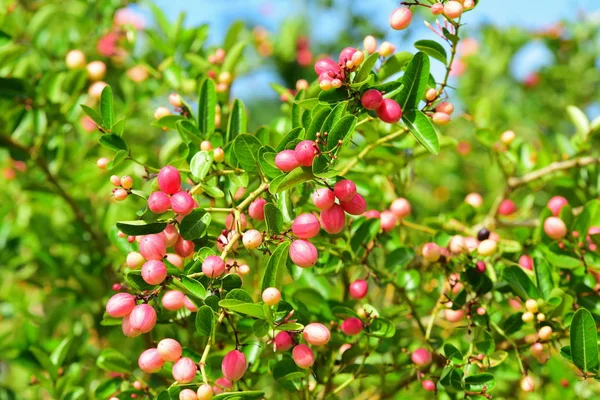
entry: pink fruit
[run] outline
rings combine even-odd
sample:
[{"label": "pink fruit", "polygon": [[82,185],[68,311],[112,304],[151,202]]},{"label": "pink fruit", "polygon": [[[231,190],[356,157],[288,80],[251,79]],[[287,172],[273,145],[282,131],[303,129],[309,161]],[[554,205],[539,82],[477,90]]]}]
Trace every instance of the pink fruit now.
[{"label": "pink fruit", "polygon": [[269,287],[264,290],[262,294],[262,299],[264,303],[270,306],[271,306],[275,305],[279,303],[281,299],[281,295],[280,291],[276,288],[272,287]]},{"label": "pink fruit", "polygon": [[404,198],[398,198],[394,200],[390,206],[390,211],[395,215],[397,219],[401,219],[407,216],[411,213],[411,206],[409,202]]},{"label": "pink fruit", "polygon": [[[237,228],[236,221],[233,221],[235,217],[233,213],[231,213],[227,216],[225,225],[228,230],[236,229]],[[247,226],[247,220],[245,214],[241,213],[240,215],[240,219],[239,223],[241,227],[242,230],[245,230]]]},{"label": "pink fruit", "polygon": [[316,262],[318,258],[318,254],[317,250],[313,244],[305,240],[294,240],[291,244],[289,251],[289,254],[292,261],[293,262],[300,267],[305,268],[312,267]]},{"label": "pink fruit", "polygon": [[108,164],[110,161],[110,159],[106,158],[99,158],[96,163],[97,167],[101,169],[106,169]]},{"label": "pink fruit", "polygon": [[223,375],[229,380],[233,382],[237,381],[241,379],[245,373],[247,369],[247,361],[245,355],[241,351],[237,350],[233,350],[226,354],[226,355],[223,359],[221,367]]},{"label": "pink fruit", "polygon": [[444,6],[444,7],[443,11],[445,16],[452,19],[460,17],[464,10],[464,8],[462,4],[458,1],[448,1]]},{"label": "pink fruit", "polygon": [[207,276],[213,278],[221,276],[225,271],[225,262],[219,257],[214,255],[210,255],[203,261],[202,266],[202,272]]},{"label": "pink fruit", "polygon": [[173,246],[176,253],[183,258],[187,258],[193,254],[195,249],[195,245],[193,241],[189,240],[185,240],[182,236],[179,236],[177,241],[174,246]]},{"label": "pink fruit", "polygon": [[544,222],[544,232],[551,238],[557,240],[561,239],[566,236],[567,232],[567,228],[564,222],[560,218],[556,217],[548,217]]},{"label": "pink fruit", "polygon": [[171,199],[166,193],[159,191],[150,194],[148,198],[148,207],[153,213],[160,214],[165,212],[169,210],[171,206]]},{"label": "pink fruit", "polygon": [[454,106],[449,102],[440,102],[436,107],[436,111],[439,112],[441,112],[450,115],[452,114],[454,110]]},{"label": "pink fruit", "polygon": [[155,348],[151,348],[144,351],[139,357],[138,361],[138,365],[143,372],[149,373],[153,373],[157,372],[161,369],[164,364],[164,360],[160,356],[158,350]]},{"label": "pink fruit", "polygon": [[373,54],[376,51],[377,47],[377,43],[376,38],[371,35],[367,35],[363,40],[363,46],[364,50],[368,52],[369,54]]},{"label": "pink fruit", "polygon": [[334,187],[334,193],[337,198],[341,201],[351,201],[354,196],[357,192],[356,186],[354,182],[350,180],[341,180],[336,183]]},{"label": "pink fruit", "polygon": [[397,220],[395,215],[390,211],[387,211],[387,210],[380,213],[381,227],[384,232],[387,232],[394,228],[397,223]]},{"label": "pink fruit", "polygon": [[428,88],[425,94],[425,99],[429,102],[430,102],[436,99],[438,95],[437,90],[434,88]]},{"label": "pink fruit", "polygon": [[[434,391],[436,386],[434,382],[430,380],[423,380],[422,382],[422,386],[424,390],[429,391]],[[433,5],[442,5],[439,3],[437,3]],[[432,7],[433,9],[433,6]]]},{"label": "pink fruit", "polygon": [[145,261],[143,257],[140,253],[136,252],[129,252],[126,258],[126,264],[129,268],[136,269],[142,266]]},{"label": "pink fruit", "polygon": [[534,380],[531,376],[527,375],[528,376],[524,376],[520,382],[520,385],[521,389],[525,392],[532,392],[535,388],[535,384]]},{"label": "pink fruit", "polygon": [[341,329],[344,334],[351,336],[357,335],[362,331],[363,327],[362,321],[360,319],[353,317],[352,317],[343,321],[341,325]]},{"label": "pink fruit", "polygon": [[155,325],[157,316],[155,311],[151,305],[145,304],[141,304],[134,307],[129,316],[129,323],[132,330],[138,331],[142,333],[146,333],[151,331]]},{"label": "pink fruit", "polygon": [[422,366],[430,364],[432,360],[432,354],[427,349],[423,348],[417,348],[411,355],[411,360],[417,365]]},{"label": "pink fruit", "polygon": [[476,268],[479,273],[485,273],[487,267],[486,266],[485,262],[481,261],[478,261],[476,264]]},{"label": "pink fruit", "polygon": [[296,152],[293,150],[283,150],[276,155],[275,160],[275,164],[281,171],[285,172],[289,172],[297,168],[300,164],[296,158]]},{"label": "pink fruit", "polygon": [[141,275],[145,282],[151,285],[157,285],[163,282],[167,276],[167,269],[162,261],[154,260],[148,260],[142,267]]},{"label": "pink fruit", "polygon": [[122,331],[125,336],[128,337],[132,338],[140,335],[142,333],[133,329],[132,330],[129,320],[129,315],[128,315],[124,317],[123,316],[122,325]]},{"label": "pink fruit", "polygon": [[358,50],[354,48],[350,47],[346,47],[340,52],[339,59],[339,64],[346,65],[347,62],[352,60],[352,59],[354,55]]},{"label": "pink fruit", "polygon": [[375,89],[368,89],[362,94],[361,99],[361,103],[364,108],[368,110],[376,110],[380,107],[383,102],[383,98],[382,93]]},{"label": "pink fruit", "polygon": [[129,176],[124,176],[120,178],[120,185],[125,189],[131,189],[133,186],[133,179]]},{"label": "pink fruit", "polygon": [[195,207],[195,201],[189,193],[184,191],[181,191],[176,193],[171,196],[171,206],[174,212],[180,215],[184,216],[190,213]]},{"label": "pink fruit", "polygon": [[277,334],[274,339],[274,343],[275,351],[280,352],[288,351],[293,346],[293,342],[291,337],[287,332],[283,331]]},{"label": "pink fruit", "polygon": [[335,195],[333,191],[327,188],[320,188],[314,191],[312,195],[312,200],[315,206],[321,210],[325,210],[330,208],[335,202]]},{"label": "pink fruit", "polygon": [[185,295],[181,292],[176,290],[172,290],[165,293],[162,299],[162,304],[165,309],[173,311],[176,311],[180,309],[184,306],[184,301]]},{"label": "pink fruit", "polygon": [[195,363],[191,359],[187,357],[183,357],[178,360],[173,366],[172,371],[173,378],[179,383],[189,383],[194,379],[196,375],[197,367]]},{"label": "pink fruit", "polygon": [[180,95],[176,93],[171,93],[168,98],[169,103],[174,107],[181,107],[183,104],[182,99]]},{"label": "pink fruit", "polygon": [[106,305],[106,311],[111,317],[115,318],[119,318],[127,316],[131,313],[135,306],[135,297],[128,293],[117,293],[110,298]]},{"label": "pink fruit", "polygon": [[379,108],[377,108],[376,112],[378,117],[384,122],[392,124],[397,122],[401,119],[402,115],[402,111],[400,106],[397,102],[392,99],[385,98]]},{"label": "pink fruit", "polygon": [[448,246],[451,252],[457,254],[463,253],[464,252],[468,250],[465,239],[461,236],[460,235],[456,235],[451,238],[451,239]]},{"label": "pink fruit", "polygon": [[444,312],[446,320],[450,322],[458,322],[463,319],[464,315],[464,313],[462,310],[458,310],[446,309]]},{"label": "pink fruit", "polygon": [[174,246],[177,241],[179,237],[179,233],[174,225],[168,223],[164,230],[158,235],[162,237],[162,238],[167,248],[170,247]]},{"label": "pink fruit", "polygon": [[157,348],[159,354],[161,358],[165,361],[171,362],[175,362],[181,358],[182,354],[182,347],[178,341],[170,338],[165,338],[158,343]]},{"label": "pink fruit", "polygon": [[160,236],[155,234],[150,234],[152,235],[147,235],[142,238],[139,244],[139,249],[142,256],[147,260],[162,260],[166,252],[166,248],[165,244],[163,240]]},{"label": "pink fruit", "polygon": [[296,159],[301,166],[308,167],[312,166],[313,160],[315,157],[315,147],[316,147],[314,142],[310,140],[304,140],[296,145],[295,150],[295,155]]},{"label": "pink fruit", "polygon": [[197,391],[197,394],[198,400],[211,400],[213,397],[213,391],[212,387],[208,384],[204,384],[200,385]]},{"label": "pink fruit", "polygon": [[302,344],[298,344],[293,348],[292,353],[292,357],[297,366],[304,369],[310,368],[314,363],[315,359],[314,354],[312,350],[309,346]]},{"label": "pink fruit", "polygon": [[252,229],[245,232],[242,238],[242,241],[245,247],[250,250],[255,249],[261,245],[263,240],[262,234],[257,230],[253,229]]},{"label": "pink fruit", "polygon": [[317,75],[321,75],[324,72],[328,72],[330,71],[336,74],[340,72],[340,68],[338,63],[337,63],[333,60],[328,58],[324,58],[317,61],[314,66],[314,69]]},{"label": "pink fruit", "polygon": [[198,400],[197,393],[190,389],[183,389],[179,394],[179,400]]},{"label": "pink fruit", "polygon": [[194,312],[198,311],[198,309],[196,305],[188,298],[190,297],[185,296],[184,299],[184,304],[185,308],[192,312]]},{"label": "pink fruit", "polygon": [[121,188],[118,188],[113,190],[113,198],[118,201],[122,201],[126,199],[128,197],[128,193],[125,189]]},{"label": "pink fruit", "polygon": [[379,211],[372,209],[373,210],[369,210],[364,213],[364,217],[368,219],[379,219],[381,215]]},{"label": "pink fruit", "polygon": [[405,7],[401,7],[396,9],[390,14],[389,21],[391,27],[395,30],[401,30],[405,29],[409,26],[412,17],[412,13],[409,8]]},{"label": "pink fruit", "polygon": [[554,216],[558,216],[559,215],[562,208],[566,205],[568,205],[568,203],[567,199],[561,196],[554,196],[548,201],[547,206],[551,211]]},{"label": "pink fruit", "polygon": [[440,112],[435,112],[433,116],[432,115],[432,120],[435,124],[443,126],[443,125],[447,125],[450,121],[450,115]]},{"label": "pink fruit", "polygon": [[357,299],[361,299],[365,297],[368,291],[368,285],[367,281],[360,279],[358,279],[351,283],[349,287],[349,293],[352,298]]},{"label": "pink fruit", "polygon": [[250,217],[256,220],[257,220],[261,221],[265,219],[264,212],[264,207],[266,203],[265,199],[260,198],[255,200],[249,205],[248,212]]},{"label": "pink fruit", "polygon": [[292,233],[299,238],[304,239],[308,239],[318,235],[320,230],[320,226],[318,218],[312,214],[305,213],[297,216],[294,221],[292,225]]},{"label": "pink fruit", "polygon": [[443,4],[439,3],[436,3],[432,5],[430,9],[433,15],[437,15],[441,14],[444,10],[444,8]]},{"label": "pink fruit", "polygon": [[304,339],[310,344],[317,346],[322,346],[328,343],[330,339],[330,332],[328,328],[324,325],[320,323],[310,323],[304,327],[303,334]]},{"label": "pink fruit", "polygon": [[483,204],[483,200],[482,196],[478,193],[473,192],[471,193],[470,193],[466,196],[464,201],[468,204],[475,208],[479,208]]},{"label": "pink fruit", "polygon": [[333,204],[329,209],[322,210],[320,214],[321,224],[322,228],[329,234],[336,234],[342,231],[344,227],[345,223],[345,215],[344,210],[341,206],[337,204]]},{"label": "pink fruit", "polygon": [[176,193],[180,190],[181,182],[181,177],[179,171],[175,167],[169,166],[164,166],[160,171],[157,179],[160,190],[168,194],[172,194]]},{"label": "pink fruit", "polygon": [[167,253],[165,257],[167,261],[178,269],[183,270],[184,263],[182,258],[178,255],[173,253]]},{"label": "pink fruit", "polygon": [[509,199],[504,199],[501,203],[498,209],[498,214],[500,215],[507,216],[512,214],[516,211],[516,207],[514,203],[514,202]]},{"label": "pink fruit", "polygon": [[431,262],[435,262],[439,260],[441,256],[441,254],[440,247],[435,243],[431,242],[425,244],[422,249],[422,257]]},{"label": "pink fruit", "polygon": [[340,204],[344,210],[346,212],[352,215],[359,215],[363,214],[366,210],[367,205],[365,200],[360,194],[356,193],[350,201],[340,201]]}]

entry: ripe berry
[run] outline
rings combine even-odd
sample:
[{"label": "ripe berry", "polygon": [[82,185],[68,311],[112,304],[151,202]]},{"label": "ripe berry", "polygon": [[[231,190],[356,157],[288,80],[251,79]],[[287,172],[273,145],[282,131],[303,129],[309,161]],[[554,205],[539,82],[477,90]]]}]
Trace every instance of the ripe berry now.
[{"label": "ripe berry", "polygon": [[327,188],[320,188],[314,191],[312,195],[312,200],[314,205],[321,210],[325,210],[330,208],[335,202],[335,195],[333,191]]},{"label": "ripe berry", "polygon": [[193,254],[195,249],[195,245],[193,241],[189,240],[185,240],[182,236],[179,236],[176,242],[173,247],[175,251],[180,257],[185,258],[189,257]]},{"label": "ripe berry", "polygon": [[120,318],[129,315],[135,307],[135,297],[128,293],[117,293],[110,298],[106,305],[106,311],[111,317],[116,318]]},{"label": "ripe berry", "polygon": [[548,201],[547,206],[551,211],[554,216],[558,216],[559,215],[561,210],[564,206],[568,205],[568,200],[561,196],[554,196]]},{"label": "ripe berry", "polygon": [[363,47],[366,52],[370,54],[372,54],[376,51],[377,47],[377,42],[375,38],[371,35],[369,35],[364,38],[363,43]]},{"label": "ripe berry", "polygon": [[158,234],[163,240],[165,244],[166,247],[173,247],[179,238],[179,233],[173,224],[168,224],[162,232]]},{"label": "ripe berry", "polygon": [[280,291],[276,288],[272,287],[269,287],[264,290],[262,294],[262,299],[264,303],[270,306],[271,306],[275,305],[279,303],[281,299],[281,295]]},{"label": "ripe berry", "polygon": [[353,317],[352,317],[343,321],[341,325],[341,329],[344,334],[351,336],[357,335],[362,331],[363,327],[362,321],[360,319]]},{"label": "ripe berry", "polygon": [[213,278],[221,276],[225,271],[225,263],[219,256],[210,255],[203,261],[202,266],[202,271],[207,277]]},{"label": "ripe berry", "polygon": [[453,323],[458,322],[463,319],[465,313],[461,310],[457,310],[445,309],[444,311],[444,315],[447,321]]},{"label": "ripe berry", "polygon": [[173,378],[179,383],[188,383],[192,381],[195,377],[197,369],[196,365],[191,359],[187,357],[183,357],[178,360],[173,366],[172,371]]},{"label": "ripe berry", "polygon": [[481,316],[485,315],[486,313],[486,312],[485,308],[481,307],[478,307],[476,311],[477,314]]},{"label": "ripe berry", "polygon": [[310,344],[317,346],[322,346],[328,343],[330,339],[330,332],[328,328],[324,325],[320,323],[310,323],[304,327],[303,334],[304,339]]},{"label": "ripe berry", "polygon": [[292,261],[293,262],[300,267],[305,268],[312,267],[316,262],[318,258],[318,254],[317,250],[313,244],[305,240],[294,240],[291,244],[289,251],[289,254]]},{"label": "ripe berry", "polygon": [[376,112],[378,117],[384,122],[392,124],[397,122],[401,119],[402,115],[402,111],[400,106],[395,100],[385,98],[379,108],[377,108]]},{"label": "ripe berry", "polygon": [[132,330],[144,333],[150,332],[156,324],[156,313],[152,306],[145,304],[141,304],[134,307],[129,316],[129,323]]},{"label": "ripe berry", "polygon": [[483,241],[489,238],[490,236],[490,232],[489,230],[485,228],[481,228],[478,232],[477,234],[477,238],[479,241]]},{"label": "ripe berry", "polygon": [[152,212],[157,214],[161,214],[167,211],[171,208],[171,200],[168,195],[161,191],[157,191],[150,194],[148,198],[148,207]]},{"label": "ripe berry", "polygon": [[[422,382],[422,386],[424,390],[429,391],[434,391],[436,386],[434,382],[430,380],[423,380]],[[437,3],[433,5],[442,5],[439,3]],[[433,6],[432,7],[433,9]]]},{"label": "ripe berry", "polygon": [[229,351],[223,359],[221,367],[223,375],[229,380],[233,382],[237,381],[241,379],[245,373],[247,369],[247,363],[246,358],[244,354],[238,350]]},{"label": "ripe berry", "polygon": [[250,250],[255,249],[261,245],[263,240],[262,234],[257,230],[253,229],[246,231],[243,236],[242,241],[245,247]]},{"label": "ripe berry", "polygon": [[339,58],[338,60],[339,64],[346,65],[347,62],[352,60],[354,55],[360,52],[356,49],[351,47],[345,47],[340,53]]},{"label": "ripe berry", "polygon": [[171,196],[171,207],[175,213],[184,216],[192,212],[195,207],[195,201],[189,193],[184,191],[181,191],[176,193]]},{"label": "ripe berry", "polygon": [[557,217],[548,217],[544,222],[544,232],[551,238],[557,240],[561,239],[566,236],[567,232],[567,228],[565,223],[561,219]]},{"label": "ripe berry", "polygon": [[345,214],[343,209],[339,204],[334,204],[328,209],[322,210],[320,214],[321,224],[322,228],[329,234],[336,234],[342,231],[344,227],[345,223]]},{"label": "ripe berry", "polygon": [[143,237],[140,242],[139,247],[140,252],[146,260],[162,260],[166,252],[166,247],[162,237],[156,234],[151,234]]},{"label": "ripe berry", "polygon": [[153,373],[157,372],[161,369],[164,364],[164,360],[160,356],[156,348],[151,348],[144,351],[139,357],[138,361],[138,365],[143,372],[149,373]]},{"label": "ripe berry", "polygon": [[159,120],[164,117],[168,116],[172,114],[170,110],[168,108],[164,107],[159,107],[155,110],[154,114],[154,118],[157,120]]},{"label": "ripe berry", "polygon": [[165,361],[171,362],[175,362],[181,358],[182,354],[182,348],[179,342],[173,339],[169,338],[165,338],[158,343],[157,348],[159,354],[161,358]]},{"label": "ripe berry", "polygon": [[368,291],[368,284],[365,280],[359,279],[351,283],[349,287],[349,293],[352,298],[357,299],[361,299],[365,297]]},{"label": "ripe berry", "polygon": [[422,254],[423,258],[424,258],[430,262],[435,262],[439,260],[441,256],[441,254],[440,247],[435,243],[431,242],[425,244],[422,249]]},{"label": "ripe berry", "polygon": [[180,190],[181,182],[181,177],[179,171],[175,167],[169,166],[164,166],[159,172],[157,179],[160,190],[168,194],[172,194],[176,193]]},{"label": "ripe berry", "polygon": [[266,203],[265,199],[260,198],[255,200],[249,205],[248,212],[251,218],[261,221],[265,219],[264,212],[264,207]]},{"label": "ripe berry", "polygon": [[431,363],[432,359],[432,355],[431,352],[424,348],[417,348],[411,355],[411,359],[416,365],[421,366],[427,365]]},{"label": "ripe berry", "polygon": [[313,159],[315,158],[315,145],[313,141],[309,140],[304,140],[296,145],[295,150],[295,156],[298,163],[302,166],[308,167],[312,166]]},{"label": "ripe berry", "polygon": [[504,199],[501,203],[498,209],[498,214],[500,215],[507,216],[512,214],[516,212],[516,207],[513,201],[509,199]]},{"label": "ripe berry", "polygon": [[454,106],[451,103],[447,102],[440,102],[436,107],[436,111],[439,112],[441,112],[450,115],[452,114],[454,110]]},{"label": "ripe berry", "polygon": [[477,261],[476,266],[477,271],[480,273],[485,273],[487,267],[486,266],[485,262],[481,261]]},{"label": "ripe berry", "polygon": [[522,255],[519,259],[519,265],[523,268],[529,270],[533,270],[533,266],[534,266],[532,257],[528,255]]},{"label": "ripe berry", "polygon": [[276,155],[275,160],[275,164],[277,168],[284,172],[289,172],[301,165],[296,158],[296,152],[293,150],[283,150]]},{"label": "ripe berry", "polygon": [[464,8],[462,4],[458,1],[448,1],[444,6],[444,7],[443,11],[445,16],[452,19],[460,17],[462,15]]},{"label": "ripe berry", "polygon": [[337,198],[341,201],[350,201],[356,193],[356,186],[353,181],[349,180],[341,180],[336,183],[334,187],[334,193]]},{"label": "ripe berry", "polygon": [[291,228],[294,235],[301,239],[308,239],[318,235],[320,230],[320,226],[318,218],[312,214],[305,213],[297,216],[294,221]]},{"label": "ripe berry", "polygon": [[282,331],[281,330],[274,338],[274,343],[275,351],[279,352],[283,352],[288,350],[293,347],[293,342],[291,337],[288,332]]},{"label": "ripe berry", "polygon": [[118,201],[122,201],[126,199],[128,195],[128,193],[125,189],[119,188],[113,190],[113,197]]},{"label": "ripe berry", "polygon": [[395,215],[397,219],[401,219],[407,216],[411,213],[411,206],[409,202],[404,198],[396,198],[390,206],[390,211]]},{"label": "ripe berry", "polygon": [[389,18],[390,26],[395,30],[401,30],[405,29],[409,26],[412,17],[412,13],[409,8],[405,7],[401,7],[394,10],[391,14]]},{"label": "ripe berry", "polygon": [[432,118],[432,120],[435,124],[443,126],[443,125],[447,125],[450,121],[450,117],[448,114],[440,112],[435,112]]},{"label": "ripe berry", "polygon": [[444,10],[444,8],[443,4],[439,3],[436,3],[432,5],[430,9],[433,15],[437,15],[441,14]]},{"label": "ripe berry", "polygon": [[186,296],[184,298],[184,304],[185,308],[192,312],[194,312],[198,311],[198,309],[194,303]]},{"label": "ripe berry", "polygon": [[361,99],[361,103],[364,108],[368,110],[376,110],[380,107],[383,102],[383,98],[382,93],[375,89],[368,89],[362,94]]},{"label": "ripe berry", "polygon": [[320,75],[324,72],[330,72],[335,75],[342,71],[340,71],[339,64],[333,60],[328,58],[324,58],[317,61],[314,66],[314,69],[317,75]]},{"label": "ripe berry", "polygon": [[366,210],[367,206],[366,202],[360,194],[356,193],[350,201],[340,201],[340,204],[344,210],[346,212],[352,215],[359,215],[363,214]]},{"label": "ripe berry", "polygon": [[123,318],[122,323],[122,331],[125,336],[128,337],[132,338],[141,335],[141,332],[135,330],[131,328],[131,326],[129,322],[129,315]]},{"label": "ripe berry", "polygon": [[379,219],[380,217],[380,212],[372,209],[367,211],[363,214],[365,218],[370,219]]},{"label": "ripe berry", "polygon": [[[225,225],[228,230],[232,230],[236,229],[236,224],[234,220],[235,216],[233,213],[229,213],[226,219]],[[242,230],[246,229],[247,225],[247,220],[245,214],[241,213],[240,216],[239,220],[240,226]]]},{"label": "ripe berry", "polygon": [[388,232],[396,226],[397,222],[396,216],[390,211],[387,210],[380,213],[380,215],[381,227],[384,232]]},{"label": "ripe berry", "polygon": [[497,242],[488,238],[480,243],[477,249],[479,254],[483,256],[488,256],[492,255],[496,252],[497,246]]},{"label": "ripe berry", "polygon": [[298,344],[293,348],[292,353],[292,357],[297,366],[304,369],[310,368],[314,363],[315,359],[314,354],[312,350],[309,346],[302,344]]},{"label": "ripe berry", "polygon": [[129,268],[136,269],[142,266],[145,261],[143,257],[140,253],[136,252],[129,252],[126,258],[126,264]]},{"label": "ripe berry", "polygon": [[157,285],[163,282],[167,276],[167,270],[163,262],[156,260],[148,260],[142,267],[141,273],[143,278],[145,282],[151,285]]}]

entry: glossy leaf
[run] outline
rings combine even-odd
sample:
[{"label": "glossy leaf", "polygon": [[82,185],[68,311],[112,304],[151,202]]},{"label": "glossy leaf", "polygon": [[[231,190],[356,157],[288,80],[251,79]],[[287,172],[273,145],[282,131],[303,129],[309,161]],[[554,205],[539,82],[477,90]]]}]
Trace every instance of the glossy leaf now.
[{"label": "glossy leaf", "polygon": [[438,154],[440,146],[438,136],[436,130],[431,121],[421,110],[408,110],[403,115],[402,119],[414,137],[429,151],[434,154]]},{"label": "glossy leaf", "polygon": [[592,315],[587,309],[582,308],[576,311],[571,322],[570,333],[570,347],[573,363],[583,372],[596,372],[599,366],[598,349],[598,340],[596,323]]},{"label": "glossy leaf", "polygon": [[154,234],[162,232],[166,228],[167,222],[150,222],[142,220],[135,220],[133,221],[121,221],[116,223],[118,229],[125,233],[125,234],[134,236],[143,235]]},{"label": "glossy leaf", "polygon": [[268,261],[264,272],[261,287],[261,291],[263,291],[267,288],[272,287],[280,287],[281,279],[281,275],[284,270],[288,258],[290,243],[289,241],[285,241],[277,246],[277,247],[273,252]]}]

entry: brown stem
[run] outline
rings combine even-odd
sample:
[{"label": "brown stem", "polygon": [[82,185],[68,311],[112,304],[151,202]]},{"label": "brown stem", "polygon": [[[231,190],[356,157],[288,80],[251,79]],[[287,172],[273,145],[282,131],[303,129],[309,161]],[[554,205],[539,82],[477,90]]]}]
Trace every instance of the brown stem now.
[{"label": "brown stem", "polygon": [[555,162],[545,167],[526,174],[521,177],[512,177],[508,179],[508,185],[510,189],[514,189],[532,182],[552,173],[579,167],[579,168],[600,163],[600,157],[594,157],[591,156],[585,157],[576,158],[564,161]]}]

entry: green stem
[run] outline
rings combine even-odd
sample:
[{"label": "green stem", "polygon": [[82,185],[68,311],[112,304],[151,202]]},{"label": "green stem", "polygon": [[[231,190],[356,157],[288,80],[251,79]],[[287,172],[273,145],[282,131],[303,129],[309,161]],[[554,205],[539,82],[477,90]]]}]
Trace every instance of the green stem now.
[{"label": "green stem", "polygon": [[408,131],[405,127],[399,130],[389,134],[368,145],[355,157],[345,166],[339,174],[341,176],[346,175],[358,162],[358,161],[363,159],[370,151],[374,150],[377,146],[391,141],[400,136]]}]

